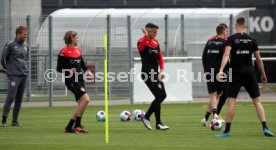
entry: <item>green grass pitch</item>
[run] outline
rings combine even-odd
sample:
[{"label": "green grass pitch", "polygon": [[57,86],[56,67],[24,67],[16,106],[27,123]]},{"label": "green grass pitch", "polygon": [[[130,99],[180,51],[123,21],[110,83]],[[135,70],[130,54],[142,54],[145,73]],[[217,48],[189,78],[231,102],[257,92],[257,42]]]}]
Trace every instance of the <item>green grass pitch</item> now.
[{"label": "green grass pitch", "polygon": [[[219,131],[212,131],[206,127],[202,127],[200,121],[203,118],[207,105],[206,103],[193,103],[189,104],[162,104],[162,121],[171,128],[166,131],[146,130],[143,126],[141,122],[133,120],[129,122],[121,122],[119,119],[119,113],[123,110],[131,111],[137,108],[145,111],[149,105],[135,105],[113,106],[109,106],[109,144],[105,144],[105,123],[96,121],[95,116],[97,111],[104,109],[104,106],[89,106],[84,115],[82,122],[89,131],[89,134],[64,134],[63,130],[67,123],[75,107],[31,108],[22,108],[20,116],[20,121],[25,125],[22,127],[10,127],[12,111],[8,119],[8,125],[6,128],[0,127],[0,150],[82,150],[80,149],[88,150],[143,150],[192,150],[224,149],[233,150],[256,150],[260,149],[264,150],[275,149],[276,145],[276,137],[265,137],[262,132],[261,125],[257,118],[255,110],[251,103],[237,103],[235,115],[231,131],[231,137],[223,138],[214,137]],[[268,124],[271,130],[276,134],[276,103],[264,103]],[[151,119],[152,126],[154,126],[155,120],[153,115]],[[225,110],[222,113],[224,117]]]}]

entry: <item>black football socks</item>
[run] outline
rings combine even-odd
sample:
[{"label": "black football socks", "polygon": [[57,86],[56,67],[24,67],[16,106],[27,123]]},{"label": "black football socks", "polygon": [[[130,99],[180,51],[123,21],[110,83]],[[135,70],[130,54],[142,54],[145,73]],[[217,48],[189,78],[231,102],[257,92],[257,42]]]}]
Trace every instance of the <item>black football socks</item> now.
[{"label": "black football socks", "polygon": [[205,120],[207,121],[208,120],[211,113],[210,112],[206,112],[205,115]]},{"label": "black football socks", "polygon": [[231,123],[227,122],[226,121],[226,125],[224,133],[230,132]]},{"label": "black football socks", "polygon": [[66,128],[72,128],[75,122],[75,120],[71,119],[70,120]]},{"label": "black football socks", "polygon": [[76,123],[74,127],[76,128],[77,127],[81,127],[81,117],[77,117],[76,119]]}]

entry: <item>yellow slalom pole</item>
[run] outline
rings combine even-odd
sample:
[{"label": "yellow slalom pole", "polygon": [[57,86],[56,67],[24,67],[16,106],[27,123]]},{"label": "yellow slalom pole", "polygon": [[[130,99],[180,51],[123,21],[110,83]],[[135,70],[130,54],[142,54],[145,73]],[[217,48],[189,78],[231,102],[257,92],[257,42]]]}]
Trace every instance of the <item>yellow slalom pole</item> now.
[{"label": "yellow slalom pole", "polygon": [[105,129],[106,137],[105,141],[106,139],[106,144],[110,143],[109,142],[109,132],[108,117],[109,119],[108,114],[108,88],[107,73],[107,69],[108,67],[107,62],[108,64],[107,59],[107,35],[105,32],[104,37],[104,57],[105,55],[104,60],[104,83],[105,91],[104,89],[105,101],[105,112],[106,116],[105,121]]}]

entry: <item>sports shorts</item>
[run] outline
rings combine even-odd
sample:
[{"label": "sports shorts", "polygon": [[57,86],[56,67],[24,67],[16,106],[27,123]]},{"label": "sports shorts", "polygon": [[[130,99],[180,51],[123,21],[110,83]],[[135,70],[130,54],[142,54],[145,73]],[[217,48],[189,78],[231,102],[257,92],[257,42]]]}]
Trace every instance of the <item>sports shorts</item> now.
[{"label": "sports shorts", "polygon": [[226,93],[227,97],[237,98],[240,88],[243,86],[246,90],[251,98],[255,98],[260,96],[260,93],[258,85],[258,81],[256,77],[255,73],[250,71],[251,72],[241,73],[233,73],[232,76],[232,80],[229,80],[228,84],[227,85]]}]

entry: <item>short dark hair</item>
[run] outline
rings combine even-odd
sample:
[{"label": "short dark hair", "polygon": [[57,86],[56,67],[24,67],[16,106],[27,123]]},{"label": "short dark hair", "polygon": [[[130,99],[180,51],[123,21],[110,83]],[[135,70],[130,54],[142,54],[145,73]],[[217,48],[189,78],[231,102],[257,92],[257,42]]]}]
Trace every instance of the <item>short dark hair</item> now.
[{"label": "short dark hair", "polygon": [[237,17],[236,23],[237,25],[244,26],[245,24],[245,18],[243,17],[239,17],[238,19]]},{"label": "short dark hair", "polygon": [[18,26],[16,29],[15,33],[16,35],[20,34],[24,31],[28,31],[28,29],[24,26]]},{"label": "short dark hair", "polygon": [[223,33],[224,30],[228,28],[228,26],[226,24],[222,23],[220,24],[216,27],[216,31],[218,35],[219,34]]},{"label": "short dark hair", "polygon": [[147,23],[145,27],[148,28],[155,28],[159,29],[159,28],[156,24],[152,23]]},{"label": "short dark hair", "polygon": [[72,37],[75,37],[77,34],[77,32],[73,31],[67,31],[64,36],[65,45],[66,44],[71,44],[72,42]]}]

